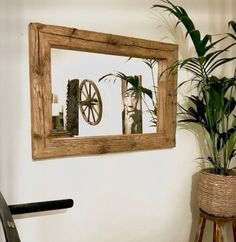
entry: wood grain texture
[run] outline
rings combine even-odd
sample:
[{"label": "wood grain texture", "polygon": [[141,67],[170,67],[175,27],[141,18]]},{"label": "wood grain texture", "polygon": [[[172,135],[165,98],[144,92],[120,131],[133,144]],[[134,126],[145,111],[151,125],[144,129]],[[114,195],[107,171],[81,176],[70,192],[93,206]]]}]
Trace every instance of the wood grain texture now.
[{"label": "wood grain texture", "polygon": [[159,72],[159,78],[162,71],[175,62],[178,58],[178,46],[173,44],[168,44],[160,42],[96,32],[58,26],[39,24],[41,23],[30,23],[29,28],[30,82],[31,82],[31,112],[32,134],[32,153],[33,159],[40,159],[80,155],[99,154],[115,152],[142,150],[165,148],[175,147],[176,114],[176,94],[177,72],[171,74],[165,73],[158,82],[158,122],[157,133],[149,134],[115,135],[78,138],[55,135],[52,134],[51,79],[51,48],[55,48],[68,50],[85,51],[95,53],[153,59],[158,60]]},{"label": "wood grain texture", "polygon": [[198,242],[202,242],[203,238],[204,231],[206,222],[206,220],[211,221],[213,226],[213,232],[212,241],[215,242],[222,242],[226,241],[224,239],[223,232],[225,224],[229,222],[232,223],[232,227],[234,239],[234,242],[236,242],[236,234],[235,236],[236,229],[235,225],[236,221],[236,217],[217,217],[213,215],[207,213],[200,209],[200,222],[201,228],[201,232],[199,233],[197,233],[195,241]]}]

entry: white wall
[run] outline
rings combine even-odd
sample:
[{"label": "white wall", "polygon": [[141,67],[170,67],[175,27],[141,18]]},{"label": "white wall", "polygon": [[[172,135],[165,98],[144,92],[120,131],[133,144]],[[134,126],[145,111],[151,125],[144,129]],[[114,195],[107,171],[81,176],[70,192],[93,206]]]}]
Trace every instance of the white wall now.
[{"label": "white wall", "polygon": [[[38,217],[15,219],[23,242],[111,242],[189,242],[193,241],[198,220],[195,196],[196,176],[199,166],[193,159],[199,156],[197,143],[193,134],[181,129],[177,129],[177,146],[173,149],[160,150],[57,159],[32,162],[31,153],[30,100],[29,81],[28,38],[27,28],[30,22],[39,22],[137,37],[158,40],[170,34],[158,26],[157,16],[149,7],[159,1],[151,0],[40,0],[0,0],[0,71],[1,75],[0,98],[1,111],[0,116],[0,189],[9,204],[68,198],[72,198],[75,203],[74,208],[58,213],[42,214]],[[236,2],[232,0],[183,0],[178,2],[188,10],[201,30],[212,33],[224,32],[224,28],[232,17],[236,8]]]}]

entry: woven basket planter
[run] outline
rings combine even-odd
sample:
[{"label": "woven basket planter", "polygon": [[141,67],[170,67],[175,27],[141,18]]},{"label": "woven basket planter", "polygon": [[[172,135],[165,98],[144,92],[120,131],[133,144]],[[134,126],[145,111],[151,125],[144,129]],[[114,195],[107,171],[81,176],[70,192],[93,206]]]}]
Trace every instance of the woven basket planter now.
[{"label": "woven basket planter", "polygon": [[217,175],[209,172],[209,170],[202,170],[199,175],[198,194],[198,204],[201,209],[209,214],[222,217],[229,217],[236,216],[236,174],[230,175],[229,176]]}]

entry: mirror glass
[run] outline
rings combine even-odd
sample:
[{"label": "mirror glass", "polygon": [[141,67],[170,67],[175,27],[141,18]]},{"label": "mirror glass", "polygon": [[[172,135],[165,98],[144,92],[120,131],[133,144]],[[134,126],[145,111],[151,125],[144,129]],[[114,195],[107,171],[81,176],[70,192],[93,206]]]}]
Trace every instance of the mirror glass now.
[{"label": "mirror glass", "polygon": [[154,60],[145,59],[94,53],[81,51],[63,50],[51,48],[51,78],[52,100],[52,133],[77,137],[129,134],[144,133],[157,133],[156,114],[157,84],[158,70],[158,63]]}]

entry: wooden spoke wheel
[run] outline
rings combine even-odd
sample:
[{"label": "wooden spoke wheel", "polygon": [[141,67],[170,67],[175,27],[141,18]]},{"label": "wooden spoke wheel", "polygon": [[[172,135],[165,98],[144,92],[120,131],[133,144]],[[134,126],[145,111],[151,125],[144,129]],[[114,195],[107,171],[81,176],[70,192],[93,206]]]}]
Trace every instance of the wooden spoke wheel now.
[{"label": "wooden spoke wheel", "polygon": [[80,85],[79,88],[79,107],[83,117],[86,122],[91,125],[96,125],[101,121],[102,115],[102,101],[99,90],[98,89],[94,82],[90,80],[83,80]]}]

